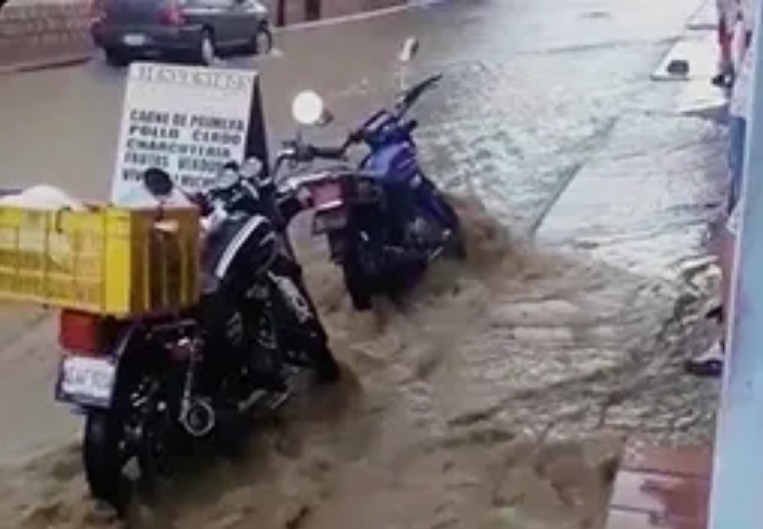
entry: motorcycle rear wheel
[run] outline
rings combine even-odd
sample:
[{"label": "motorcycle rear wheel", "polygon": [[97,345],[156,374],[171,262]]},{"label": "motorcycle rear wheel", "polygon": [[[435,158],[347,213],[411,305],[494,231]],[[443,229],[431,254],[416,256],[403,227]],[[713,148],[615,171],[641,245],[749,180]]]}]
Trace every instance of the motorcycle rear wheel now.
[{"label": "motorcycle rear wheel", "polygon": [[117,510],[118,514],[123,514],[128,502],[128,487],[122,471],[124,460],[125,424],[121,417],[112,410],[99,411],[90,411],[85,420],[83,447],[83,461],[86,479],[94,499],[105,502]]},{"label": "motorcycle rear wheel", "polygon": [[[166,419],[165,415],[152,414],[143,417],[138,430],[142,432],[140,440],[131,439],[130,430],[136,426],[132,421],[137,410],[127,405],[128,400],[122,397],[127,386],[123,386],[115,394],[113,406],[106,410],[90,410],[85,420],[83,446],[83,462],[87,481],[93,498],[110,505],[122,516],[131,498],[131,486],[124,472],[125,465],[135,457],[139,470],[139,479],[143,492],[153,494],[157,478],[163,471],[167,462],[162,460],[167,456],[166,445],[170,433],[162,421]],[[154,408],[158,394],[156,390],[160,387],[155,384],[143,387],[147,399],[141,412]]]}]

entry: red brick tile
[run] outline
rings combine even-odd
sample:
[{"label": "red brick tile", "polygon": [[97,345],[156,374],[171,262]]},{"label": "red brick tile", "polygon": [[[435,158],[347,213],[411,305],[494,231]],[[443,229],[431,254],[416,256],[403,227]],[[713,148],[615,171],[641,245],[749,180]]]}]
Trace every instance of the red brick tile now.
[{"label": "red brick tile", "polygon": [[706,517],[710,486],[709,482],[703,479],[684,477],[670,476],[659,474],[629,471],[620,471],[617,476],[611,501],[611,506],[630,510],[650,512],[655,514],[672,515],[685,518],[697,518],[701,519]]},{"label": "red brick tile", "polygon": [[704,519],[693,519],[670,517],[661,517],[647,512],[629,511],[614,509],[609,512],[606,529],[705,529],[706,523]]},{"label": "red brick tile", "polygon": [[627,447],[620,467],[627,470],[646,471],[665,474],[704,477],[709,477],[712,471],[713,454],[711,446],[686,446],[673,448],[669,447],[653,447],[640,445],[636,443],[632,443]]}]

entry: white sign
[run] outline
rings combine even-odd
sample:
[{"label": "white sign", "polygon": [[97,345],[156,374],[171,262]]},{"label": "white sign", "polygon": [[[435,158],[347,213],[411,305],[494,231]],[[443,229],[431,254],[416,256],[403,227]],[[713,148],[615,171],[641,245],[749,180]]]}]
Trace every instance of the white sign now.
[{"label": "white sign", "polygon": [[131,65],[128,76],[115,169],[112,182],[111,201],[118,205],[133,193],[141,193],[141,175],[148,167],[156,167],[167,171],[181,187],[189,191],[197,191],[205,188],[217,175],[222,165],[231,160],[241,163],[244,158],[256,72],[250,71],[169,65],[137,62]]}]

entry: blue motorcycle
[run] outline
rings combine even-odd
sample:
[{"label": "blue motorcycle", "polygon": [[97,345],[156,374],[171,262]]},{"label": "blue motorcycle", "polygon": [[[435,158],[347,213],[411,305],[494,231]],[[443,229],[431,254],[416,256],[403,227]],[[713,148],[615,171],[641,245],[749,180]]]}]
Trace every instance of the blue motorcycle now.
[{"label": "blue motorcycle", "polygon": [[[287,184],[307,190],[305,204],[314,211],[313,234],[327,237],[332,260],[342,268],[346,287],[356,310],[370,310],[373,296],[386,295],[395,298],[406,291],[422,277],[431,261],[441,255],[462,259],[466,256],[462,230],[458,215],[433,182],[425,175],[418,161],[416,142],[413,135],[419,123],[407,116],[410,108],[443,78],[438,73],[401,92],[391,108],[378,111],[350,134],[342,145],[337,147],[322,147],[308,144],[299,133],[296,140],[285,143],[276,162],[276,175],[284,162],[296,165],[321,159],[346,162],[313,173],[289,178]],[[296,97],[292,108],[295,119],[302,124],[317,124],[331,121],[319,95],[312,92],[304,92]],[[368,151],[357,166],[346,163],[350,147],[364,145]]]}]

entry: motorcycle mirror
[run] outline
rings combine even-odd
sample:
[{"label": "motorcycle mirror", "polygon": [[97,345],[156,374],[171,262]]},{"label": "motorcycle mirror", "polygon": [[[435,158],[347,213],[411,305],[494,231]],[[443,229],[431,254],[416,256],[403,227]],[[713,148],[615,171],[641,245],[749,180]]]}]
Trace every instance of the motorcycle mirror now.
[{"label": "motorcycle mirror", "polygon": [[153,196],[158,199],[163,199],[169,197],[174,188],[174,183],[170,175],[164,170],[157,168],[148,168],[143,175],[143,184],[147,191]]},{"label": "motorcycle mirror", "polygon": [[219,189],[227,189],[232,187],[238,183],[240,178],[240,170],[239,165],[235,162],[231,161],[223,165],[219,172],[214,186]]},{"label": "motorcycle mirror", "polygon": [[263,168],[263,164],[258,158],[254,157],[250,157],[245,160],[242,165],[240,171],[242,178],[247,179],[254,179],[259,176]]},{"label": "motorcycle mirror", "polygon": [[331,121],[332,117],[330,113],[325,109],[323,100],[320,95],[313,91],[302,91],[294,99],[292,103],[292,117],[298,123],[304,126],[310,126],[326,124]]},{"label": "motorcycle mirror", "polygon": [[419,41],[414,37],[408,37],[405,41],[399,55],[399,62],[403,63],[407,63],[411,62],[418,52],[419,46]]}]

